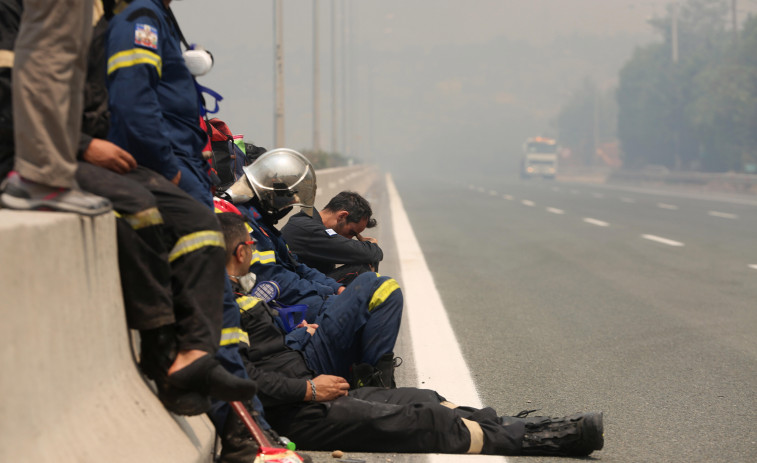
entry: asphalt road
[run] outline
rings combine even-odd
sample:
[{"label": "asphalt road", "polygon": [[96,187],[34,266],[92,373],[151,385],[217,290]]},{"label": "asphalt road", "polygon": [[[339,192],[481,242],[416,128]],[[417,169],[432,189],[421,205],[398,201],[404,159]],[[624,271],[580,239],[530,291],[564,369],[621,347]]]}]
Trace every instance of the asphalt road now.
[{"label": "asphalt road", "polygon": [[[578,411],[604,411],[606,448],[593,456],[600,461],[699,462],[757,462],[757,198],[703,196],[695,193],[655,191],[547,181],[527,181],[490,175],[456,178],[394,174],[394,179],[483,401],[504,414],[539,408],[542,414],[563,415]],[[507,458],[511,461],[554,461],[540,458]]]}]

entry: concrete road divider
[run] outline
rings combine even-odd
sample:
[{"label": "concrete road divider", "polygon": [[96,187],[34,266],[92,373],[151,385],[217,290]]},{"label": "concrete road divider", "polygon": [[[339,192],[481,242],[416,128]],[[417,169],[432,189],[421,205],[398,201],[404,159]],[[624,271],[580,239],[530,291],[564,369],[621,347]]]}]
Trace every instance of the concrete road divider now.
[{"label": "concrete road divider", "polygon": [[112,213],[91,219],[71,214],[0,210],[0,402],[0,462],[210,462],[214,437],[213,427],[206,417],[177,417],[167,412],[142,378],[132,357],[121,294],[117,262],[115,223]]}]

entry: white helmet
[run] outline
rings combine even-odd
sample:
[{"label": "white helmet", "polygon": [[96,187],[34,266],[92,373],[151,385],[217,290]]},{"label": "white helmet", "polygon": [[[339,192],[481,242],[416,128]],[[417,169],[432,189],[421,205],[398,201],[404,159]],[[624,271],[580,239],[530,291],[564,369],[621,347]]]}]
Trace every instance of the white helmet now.
[{"label": "white helmet", "polygon": [[243,168],[246,177],[237,182],[226,191],[231,197],[234,203],[246,202],[252,199],[252,194],[257,197],[266,212],[273,214],[277,214],[290,207],[299,205],[305,208],[313,208],[316,190],[316,176],[312,164],[300,153],[291,149],[279,148],[267,152],[262,155],[251,164]]}]

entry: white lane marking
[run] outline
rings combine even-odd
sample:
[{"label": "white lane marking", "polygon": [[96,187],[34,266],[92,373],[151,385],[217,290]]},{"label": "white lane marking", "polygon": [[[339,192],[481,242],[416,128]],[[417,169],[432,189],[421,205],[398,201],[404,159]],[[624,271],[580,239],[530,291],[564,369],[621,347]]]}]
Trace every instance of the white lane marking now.
[{"label": "white lane marking", "polygon": [[756,270],[757,270],[757,264],[751,264],[750,263],[749,268]]},{"label": "white lane marking", "polygon": [[491,196],[498,196],[498,193],[496,191],[492,190],[490,190],[489,193]]},{"label": "white lane marking", "polygon": [[551,207],[547,207],[546,210],[551,213],[556,214],[564,214],[564,210],[563,210],[556,208]]},{"label": "white lane marking", "polygon": [[654,235],[647,234],[643,234],[641,237],[648,240],[664,244],[671,246],[680,247],[684,246],[684,243],[683,243]]},{"label": "white lane marking", "polygon": [[511,200],[510,201],[514,200],[514,197],[512,195],[506,194],[508,195],[503,195],[503,198],[507,200]]},{"label": "white lane marking", "polygon": [[629,203],[631,204],[636,202],[636,200],[632,198],[624,197],[620,197],[621,201],[625,203]]},{"label": "white lane marking", "polygon": [[606,222],[597,219],[589,218],[583,218],[583,221],[590,224],[602,227],[608,227],[610,224]]},{"label": "white lane marking", "polygon": [[736,214],[728,213],[716,211],[708,211],[708,215],[715,217],[730,219],[737,219],[740,217]]},{"label": "white lane marking", "polygon": [[595,193],[597,192],[593,193],[593,196],[596,198],[600,199],[604,197],[605,196],[601,193]]},{"label": "white lane marking", "polygon": [[433,279],[390,174],[386,174],[386,183],[389,196],[394,235],[400,260],[400,267],[403,283],[403,291],[414,357],[416,364],[419,387],[437,390],[451,402],[481,408],[481,401],[469,370],[461,352],[447,314],[435,285]]},{"label": "white lane marking", "polygon": [[485,188],[483,187],[478,187],[478,189],[477,189],[480,193],[484,193],[485,192]]},{"label": "white lane marking", "polygon": [[658,207],[662,209],[673,210],[677,210],[678,208],[678,206],[670,204],[662,203],[658,203],[657,206]]},{"label": "white lane marking", "polygon": [[525,200],[521,201],[523,205],[531,207],[532,207],[536,204],[532,201],[528,200]]}]

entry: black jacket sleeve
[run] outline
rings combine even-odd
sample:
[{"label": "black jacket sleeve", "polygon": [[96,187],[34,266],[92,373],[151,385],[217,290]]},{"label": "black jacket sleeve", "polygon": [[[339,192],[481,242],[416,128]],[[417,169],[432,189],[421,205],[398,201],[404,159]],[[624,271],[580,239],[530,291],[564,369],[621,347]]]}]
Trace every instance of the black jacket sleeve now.
[{"label": "black jacket sleeve", "polygon": [[317,267],[320,263],[338,264],[369,264],[380,262],[383,258],[383,252],[377,244],[365,241],[359,241],[355,239],[349,239],[337,234],[329,234],[324,226],[318,221],[306,215],[294,215],[282,230],[282,234],[290,248],[303,262],[312,267]]}]

